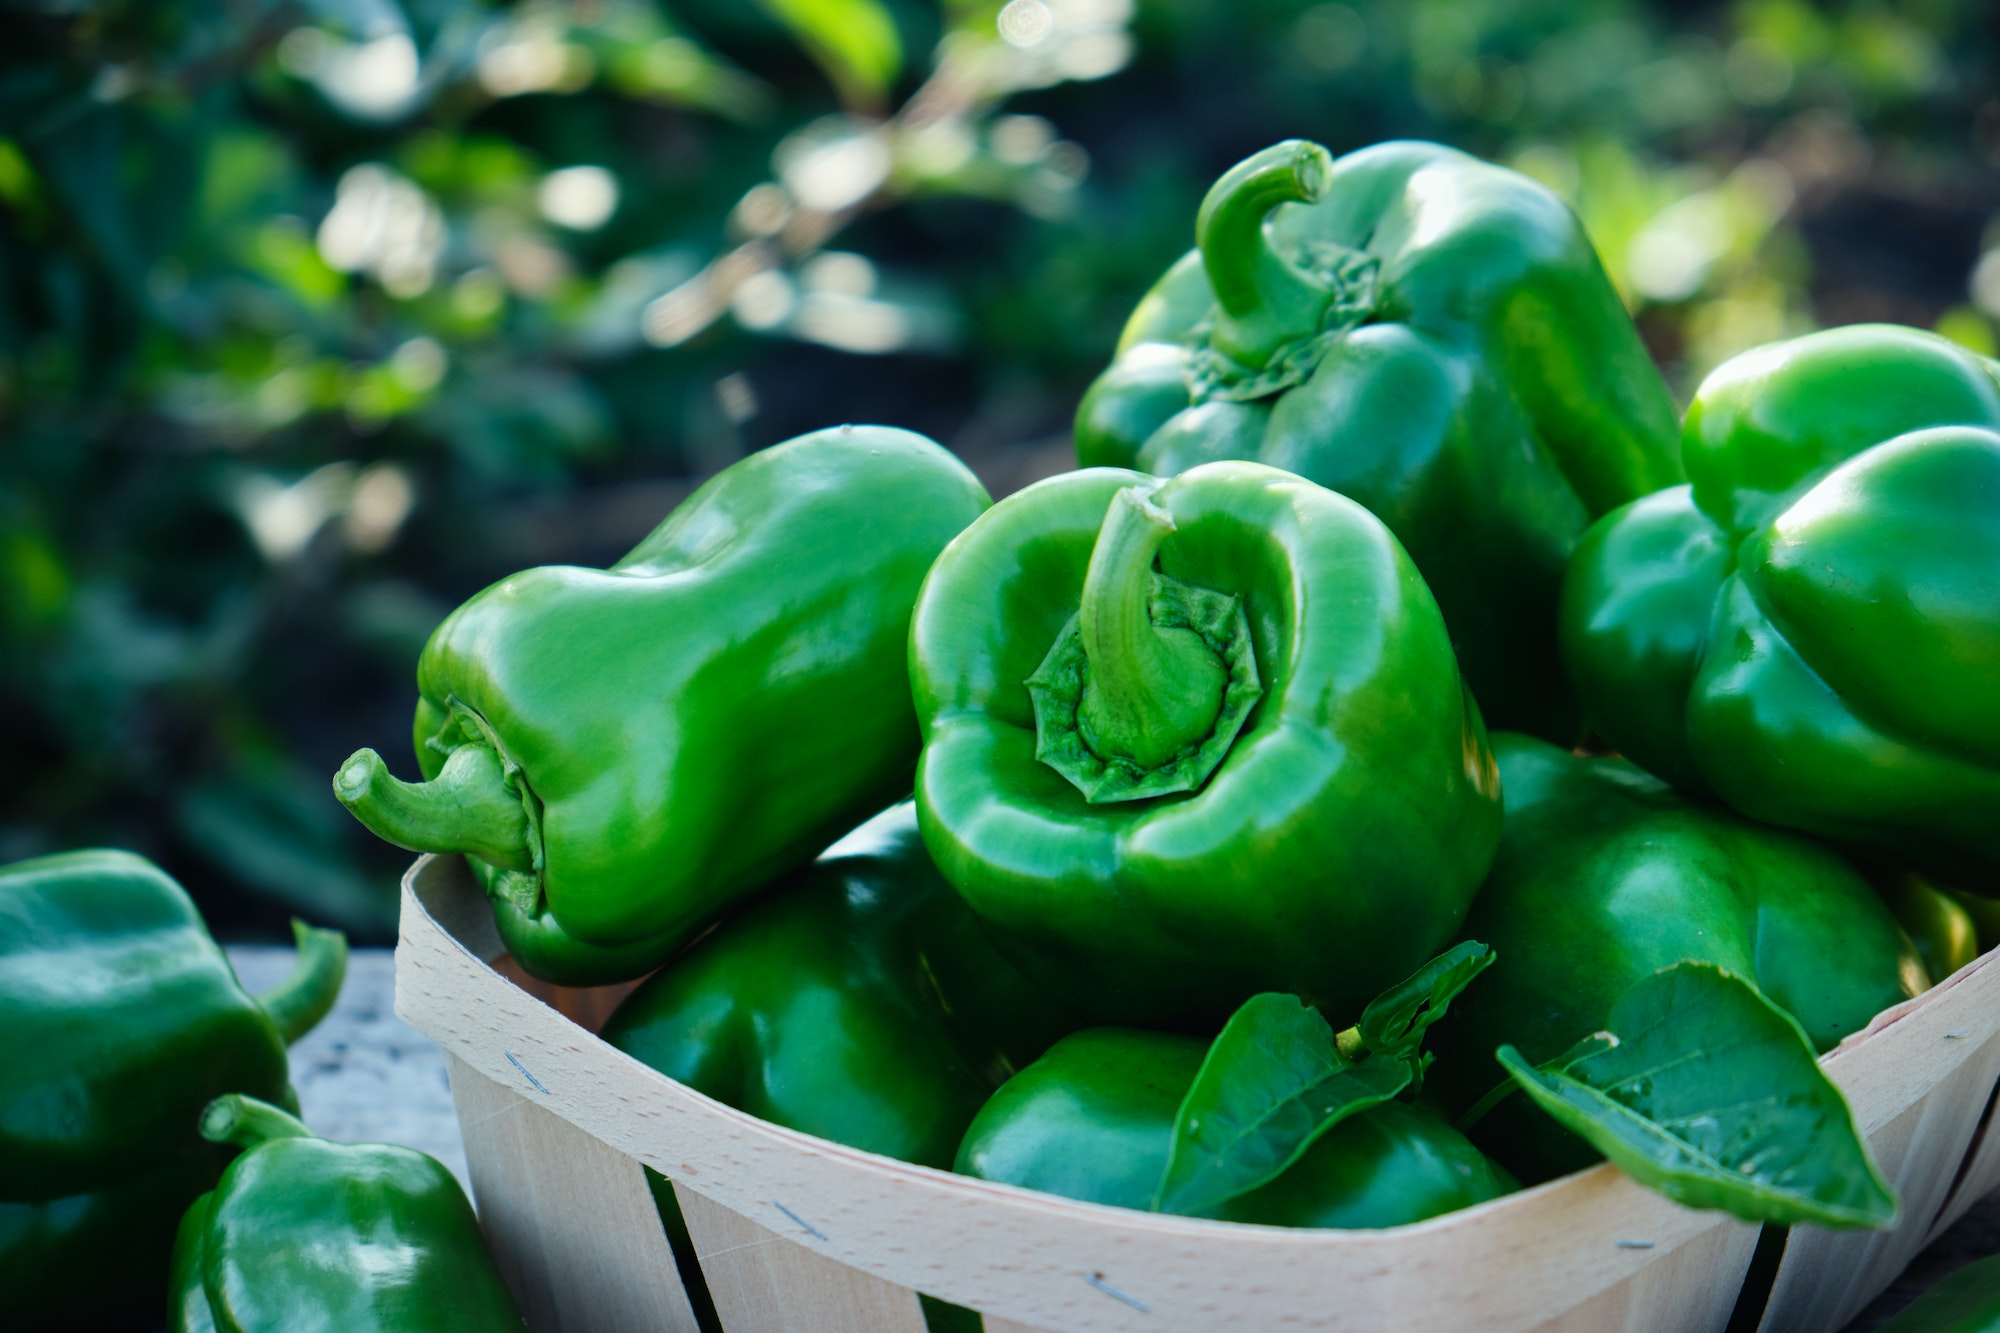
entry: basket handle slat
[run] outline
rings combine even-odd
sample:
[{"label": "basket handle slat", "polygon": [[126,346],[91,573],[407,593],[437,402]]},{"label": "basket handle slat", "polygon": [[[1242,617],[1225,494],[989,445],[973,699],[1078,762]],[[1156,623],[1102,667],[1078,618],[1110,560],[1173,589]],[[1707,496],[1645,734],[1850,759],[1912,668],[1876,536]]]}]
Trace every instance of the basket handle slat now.
[{"label": "basket handle slat", "polygon": [[698,1333],[698,1325],[680,1280],[673,1253],[640,1164],[446,1052],[448,1067],[482,1227],[499,1266],[533,1333]]},{"label": "basket handle slat", "polygon": [[[677,1183],[676,1188],[691,1239],[725,1333],[846,1333],[863,1329],[885,1333],[926,1333],[917,1293],[811,1250]],[[771,1221],[806,1233],[813,1221],[785,1210],[782,1201],[773,1201]]]}]

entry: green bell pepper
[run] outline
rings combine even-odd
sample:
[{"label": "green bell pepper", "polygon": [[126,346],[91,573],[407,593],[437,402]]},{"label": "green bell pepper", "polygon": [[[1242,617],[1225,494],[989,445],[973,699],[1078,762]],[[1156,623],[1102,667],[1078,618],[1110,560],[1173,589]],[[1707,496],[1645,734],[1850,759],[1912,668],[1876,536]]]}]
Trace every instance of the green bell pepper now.
[{"label": "green bell pepper", "polygon": [[815,854],[856,821],[907,792],[918,743],[903,657],[915,591],[939,551],[990,503],[972,473],[940,447],[916,434],[880,427],[842,427],[801,437],[750,456],[710,480],[611,570],[536,568],[500,581],[458,608],[435,632],[420,658],[414,737],[425,782],[401,783],[371,749],[357,752],[335,777],[335,794],[380,837],[411,850],[469,853],[494,902],[502,939],[529,972],[562,984],[597,984],[643,976],[729,905]]},{"label": "green bell pepper", "polygon": [[994,1088],[1075,1024],[997,954],[923,849],[912,806],[906,801],[863,825],[813,863],[726,919],[624,1000],[599,1032],[603,1040],[694,1089],[773,1123],[902,1160],[948,1168],[965,1127]]},{"label": "green bell pepper", "polygon": [[1196,248],[1170,269],[1132,314],[1111,364],[1081,401],[1074,430],[1080,464],[1136,467],[1165,476],[1216,458],[1257,459],[1289,470],[1355,499],[1390,526],[1422,572],[1449,624],[1468,683],[1492,724],[1573,742],[1578,722],[1555,656],[1557,590],[1573,546],[1594,517],[1679,479],[1672,400],[1577,219],[1560,200],[1533,180],[1433,143],[1382,143],[1334,160],[1319,145],[1291,140],[1232,167],[1206,195],[1196,222]]},{"label": "green bell pepper", "polygon": [[909,667],[925,744],[917,781],[918,816],[932,857],[1003,948],[1031,977],[1097,1020],[1165,1024],[1218,1022],[1252,993],[1278,989],[1346,1014],[1449,944],[1496,846],[1501,800],[1477,708],[1462,687],[1443,622],[1416,569],[1381,522],[1345,497],[1262,464],[1223,461],[1165,481],[1118,469],[1082,470],[1037,483],[995,506],[944,552],[924,585],[912,625]]},{"label": "green bell pepper", "polygon": [[[1200,1067],[1209,1044],[1199,1038],[1122,1028],[1095,1028],[1069,1035],[995,1093],[966,1132],[954,1169],[965,1174],[1091,1202],[1142,1210],[1149,1208],[1168,1161],[1177,1111]],[[1352,1115],[1327,1131],[1276,1179],[1199,1214],[1224,1220],[1296,1227],[1375,1228],[1412,1223],[1498,1197],[1519,1187],[1511,1176],[1442,1120],[1418,1108],[1392,1101]]]},{"label": "green bell pepper", "polygon": [[[1816,1049],[1824,1053],[1886,1008],[1927,989],[1929,981],[1916,949],[1859,872],[1833,850],[1806,838],[1747,821],[1712,805],[1690,801],[1622,760],[1581,758],[1527,736],[1496,732],[1492,741],[1508,800],[1499,855],[1466,923],[1467,933],[1492,945],[1497,960],[1470,996],[1432,1029],[1437,1062],[1428,1085],[1456,1113],[1502,1080],[1493,1053],[1502,1043],[1514,1045],[1531,1065],[1548,1061],[1608,1025],[1615,1002],[1639,981],[1681,961],[1708,962],[1750,982],[1795,1018]],[[1594,1160],[1589,1148],[1516,1097],[1474,1128],[1474,1139],[1525,1178],[1543,1178]]]},{"label": "green bell pepper", "polygon": [[1687,413],[1682,447],[1692,485],[1663,491],[1604,517],[1581,543],[1563,589],[1562,653],[1595,728],[1624,755],[1689,792],[1715,794],[1751,817],[1835,839],[1978,893],[2000,894],[2000,576],[2000,366],[1932,334],[1889,326],[1856,326],[1817,333],[1743,354],[1708,376]]},{"label": "green bell pepper", "polygon": [[211,1103],[199,1120],[203,1137],[243,1149],[212,1190],[188,1206],[173,1251],[170,1307],[171,1333],[463,1333],[525,1329],[524,1322],[485,1247],[474,1213],[458,1183],[438,1161],[405,1146],[339,1143],[318,1138],[290,1114],[255,1099],[230,1094]]},{"label": "green bell pepper", "polygon": [[184,889],[150,861],[123,851],[95,850],[52,855],[0,868],[0,1020],[9,1036],[8,1074],[0,1083],[0,1316],[48,1325],[139,1319],[159,1309],[175,1222],[190,1200],[213,1184],[224,1163],[193,1131],[200,1110],[210,1099],[231,1089],[291,1101],[286,1048],[330,1010],[345,972],[344,937],[294,923],[299,964],[283,984],[259,999],[246,995]]}]

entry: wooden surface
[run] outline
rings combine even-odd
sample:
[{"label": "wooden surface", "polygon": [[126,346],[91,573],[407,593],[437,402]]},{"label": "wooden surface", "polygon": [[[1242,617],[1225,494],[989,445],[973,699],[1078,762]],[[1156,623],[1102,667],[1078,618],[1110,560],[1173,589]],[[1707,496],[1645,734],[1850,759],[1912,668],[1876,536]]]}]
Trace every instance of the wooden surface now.
[{"label": "wooden surface", "polygon": [[[293,1075],[308,1121],[320,1132],[339,1140],[401,1142],[431,1153],[469,1184],[470,1180],[441,1050],[393,1014],[393,961],[389,950],[357,950],[351,958],[349,981],[333,1014],[292,1050]],[[1871,1333],[1922,1292],[1967,1263],[2000,1251],[2000,1158],[2000,1132],[1984,1135],[1933,1239],[1889,1289],[1863,1309],[1847,1327],[1847,1333]],[[292,964],[289,948],[237,945],[228,951],[246,986],[254,992],[276,983]],[[1693,1295],[1671,1280],[1657,1298],[1671,1302]],[[991,1319],[988,1333],[1027,1329]],[[775,1227],[787,1225],[782,1215],[766,1208]]]},{"label": "wooden surface", "polygon": [[[925,1333],[925,1322],[915,1293],[835,1261],[691,1191],[676,1190],[718,1317],[729,1333],[845,1333],[865,1329],[873,1333]],[[775,1226],[793,1235],[811,1237],[811,1220],[786,1214],[781,1201],[772,1201],[769,1216]]]},{"label": "wooden surface", "polygon": [[[316,1132],[338,1141],[399,1143],[431,1154],[468,1186],[470,1178],[443,1055],[437,1044],[394,1015],[394,961],[391,949],[360,949],[351,951],[346,982],[331,1014],[290,1049],[291,1079],[299,1095],[304,1119]],[[236,946],[226,951],[244,987],[254,995],[274,987],[292,968],[295,953],[289,946]]]},{"label": "wooden surface", "polygon": [[534,1333],[596,1333],[613,1330],[657,1330],[661,1333],[699,1333],[641,1166],[522,1096],[515,1086],[494,1082],[447,1055],[481,1219],[490,1246]]},{"label": "wooden surface", "polygon": [[[1963,1217],[1992,1197],[1996,1189],[2000,1189],[2000,1125],[1996,1125],[1996,1111],[2000,1111],[1995,1099],[1990,1097],[1974,1147],[1963,1166],[1961,1178],[1954,1186],[1953,1196],[1934,1224],[1927,1244],[1935,1243]],[[1996,1084],[1996,1095],[2000,1095],[2000,1084]],[[1993,1200],[1999,1206],[2000,1199]]]},{"label": "wooden surface", "polygon": [[1917,998],[1888,1011],[1823,1059],[1825,1071],[1846,1095],[1858,1126],[1899,1198],[1900,1222],[1893,1232],[1835,1232],[1817,1228],[1795,1228],[1790,1235],[1761,1328],[1775,1332],[1837,1328],[1860,1312],[1921,1250],[1961,1173],[2000,1072],[2000,957],[1978,960]]},{"label": "wooden surface", "polygon": [[[1538,1333],[1645,1333],[1658,1328],[1724,1329],[1730,1319],[1758,1231],[1749,1227],[1720,1227],[1643,1269],[1627,1290],[1615,1290],[1580,1304]],[[1737,1274],[1735,1282],[1717,1280],[1717,1274]]]}]

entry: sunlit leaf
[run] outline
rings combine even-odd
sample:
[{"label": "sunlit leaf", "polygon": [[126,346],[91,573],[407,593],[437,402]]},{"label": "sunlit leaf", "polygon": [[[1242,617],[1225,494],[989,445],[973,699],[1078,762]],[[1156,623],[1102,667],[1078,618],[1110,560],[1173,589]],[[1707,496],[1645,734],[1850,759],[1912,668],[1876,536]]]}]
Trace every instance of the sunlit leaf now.
[{"label": "sunlit leaf", "polygon": [[1747,982],[1706,963],[1686,962],[1663,970],[1637,984],[1613,1006],[1610,1031],[1537,1069],[1510,1046],[1499,1047],[1498,1058],[1533,1100],[1564,1126],[1584,1138],[1640,1183],[1690,1207],[1721,1209],[1746,1220],[1846,1228],[1887,1228],[1896,1220],[1897,1204],[1858,1131],[1845,1099],[1821,1069],[1798,1023]]},{"label": "sunlit leaf", "polygon": [[1375,1057],[1406,1060],[1413,1064],[1413,1080],[1420,1085],[1423,1067],[1429,1062],[1419,1053],[1427,1029],[1442,1017],[1451,1001],[1496,960],[1492,946],[1476,941],[1464,941],[1424,965],[1409,978],[1381,993],[1365,1007],[1355,1029],[1362,1045]]},{"label": "sunlit leaf", "polygon": [[1254,996],[1236,1011],[1212,1046],[1178,1112],[1170,1156],[1154,1201],[1154,1210],[1195,1215],[1272,1180],[1298,1159],[1319,1137],[1348,1116],[1391,1099],[1411,1082],[1410,1065],[1400,1060],[1349,1062],[1337,1049],[1332,1028],[1319,1013],[1290,994],[1268,993]]},{"label": "sunlit leaf", "polygon": [[900,36],[888,8],[878,0],[759,0],[793,34],[828,75],[846,102],[863,105],[879,102],[901,72],[904,56]]},{"label": "sunlit leaf", "polygon": [[1155,1210],[1196,1215],[1271,1181],[1292,1165],[1317,1139],[1345,1118],[1419,1087],[1430,1057],[1420,1050],[1424,1033],[1458,994],[1494,960],[1491,946],[1469,940],[1453,947],[1371,1001],[1357,1026],[1336,1036],[1321,1014],[1292,995],[1265,992],[1242,1004],[1214,1041],[1177,1114],[1170,1156],[1154,1201]]}]

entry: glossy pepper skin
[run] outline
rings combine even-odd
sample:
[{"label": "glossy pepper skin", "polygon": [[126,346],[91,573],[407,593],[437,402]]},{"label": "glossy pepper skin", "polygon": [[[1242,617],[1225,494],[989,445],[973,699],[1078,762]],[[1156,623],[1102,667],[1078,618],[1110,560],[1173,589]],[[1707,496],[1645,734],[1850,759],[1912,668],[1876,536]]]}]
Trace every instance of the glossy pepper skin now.
[{"label": "glossy pepper skin", "polygon": [[336,795],[381,837],[411,849],[470,853],[493,901],[502,937],[529,972],[563,984],[597,984],[644,975],[730,904],[811,857],[860,819],[907,792],[918,743],[902,656],[916,590],[938,552],[990,503],[972,473],[939,446],[911,432],[855,425],[817,432],[751,455],[710,480],[611,570],[543,566],[502,580],[462,605],[435,631],[420,660],[414,737],[425,782],[399,783],[371,750],[353,756],[335,780]]},{"label": "glossy pepper skin", "polygon": [[1080,464],[1136,467],[1165,476],[1219,458],[1258,459],[1352,497],[1380,517],[1403,543],[1438,599],[1472,690],[1492,724],[1573,742],[1578,722],[1554,650],[1556,595],[1573,546],[1595,517],[1680,479],[1673,402],[1580,224],[1562,201],[1531,179],[1432,143],[1386,142],[1334,160],[1317,145],[1292,140],[1261,152],[1224,174],[1205,199],[1196,223],[1196,248],[1170,269],[1133,312],[1110,366],[1082,399],[1074,430]]},{"label": "glossy pepper skin", "polygon": [[[1584,759],[1522,734],[1496,733],[1492,741],[1508,800],[1500,852],[1465,925],[1468,935],[1491,944],[1497,957],[1473,997],[1440,1020],[1431,1038],[1438,1057],[1426,1088],[1457,1114],[1503,1078],[1492,1052],[1510,1042],[1532,1063],[1550,1060],[1607,1024],[1615,1001],[1642,978],[1685,959],[1712,963],[1750,981],[1794,1017],[1820,1052],[1930,984],[1915,948],[1857,870],[1825,845],[1686,799],[1621,759]],[[1541,1178],[1588,1163],[1594,1154],[1516,1096],[1472,1130],[1474,1139],[1525,1178]]]},{"label": "glossy pepper skin", "polygon": [[[1147,1210],[1168,1160],[1175,1117],[1208,1049],[1201,1039],[1132,1029],[1096,1028],[1072,1034],[1001,1088],[980,1112],[965,1136],[954,1168],[964,1174],[1096,1203]],[[1511,1176],[1442,1120],[1409,1105],[1390,1101],[1335,1125],[1280,1177],[1201,1215],[1223,1220],[1298,1227],[1377,1228],[1412,1223],[1501,1196],[1519,1187]]]},{"label": "glossy pepper skin", "polygon": [[[1173,1025],[1218,1022],[1251,993],[1282,988],[1345,1015],[1449,944],[1496,845],[1500,796],[1478,711],[1462,688],[1441,617],[1415,568],[1382,523],[1348,499],[1262,464],[1223,461],[1165,481],[1117,469],[1088,469],[1039,482],[998,504],[944,552],[925,584],[911,629],[910,674],[926,742],[917,782],[918,817],[931,855],[1001,946],[1031,977],[1097,1020]],[[1206,643],[1152,621],[1168,583],[1238,599],[1263,691],[1213,770],[1191,789],[1143,799],[1095,801],[1037,754],[1051,737],[1028,687],[1050,654],[1094,608],[1099,647],[1087,651],[1084,704],[1122,691],[1124,708],[1100,709],[1096,752],[1068,737],[1071,756],[1104,761],[1185,740],[1166,766],[1181,765],[1211,723],[1176,712],[1198,687],[1214,690],[1201,673]]]},{"label": "glossy pepper skin", "polygon": [[604,1040],[683,1084],[774,1123],[883,1155],[934,1167],[949,1167],[965,1127],[993,1089],[1075,1024],[992,949],[971,914],[934,868],[918,835],[913,807],[906,801],[870,821],[696,942],[622,1002],[599,1034]]},{"label": "glossy pepper skin", "polygon": [[291,977],[260,1000],[245,993],[182,886],[146,859],[114,849],[52,855],[0,868],[0,1021],[8,1035],[5,1073],[0,1075],[0,1322],[30,1321],[39,1327],[142,1319],[158,1312],[175,1221],[191,1199],[212,1185],[224,1162],[193,1130],[202,1107],[220,1092],[239,1090],[290,1101],[286,1047],[330,1010],[345,971],[345,941],[338,933],[296,926],[301,958]]},{"label": "glossy pepper skin", "polygon": [[476,1218],[458,1182],[435,1160],[410,1148],[378,1144],[339,1144],[315,1137],[294,1117],[268,1104],[232,1095],[213,1102],[200,1120],[204,1136],[242,1148],[213,1191],[193,1202],[182,1219],[173,1251],[170,1315],[171,1333],[456,1333],[518,1333],[526,1327],[485,1246]]},{"label": "glossy pepper skin", "polygon": [[1686,417],[1682,446],[1691,486],[1666,490],[1604,517],[1581,543],[1564,588],[1560,629],[1563,656],[1596,729],[1624,755],[1688,791],[1715,794],[1753,818],[1825,836],[1976,893],[2000,894],[2000,594],[2000,365],[1926,332],[1890,326],[1857,326],[1821,332],[1746,353],[1719,367],[1700,387]]}]

